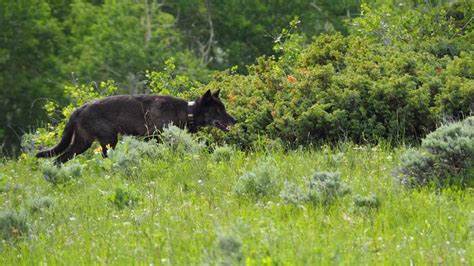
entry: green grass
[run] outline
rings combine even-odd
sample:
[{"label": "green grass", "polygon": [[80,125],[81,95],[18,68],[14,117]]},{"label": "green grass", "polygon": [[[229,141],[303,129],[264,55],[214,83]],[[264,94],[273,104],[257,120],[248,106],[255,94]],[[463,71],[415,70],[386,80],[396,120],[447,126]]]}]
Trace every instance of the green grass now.
[{"label": "green grass", "polygon": [[[64,183],[53,185],[45,180],[43,174],[44,161],[24,155],[17,161],[5,161],[0,164],[0,209],[27,213],[28,231],[0,243],[0,265],[63,264],[69,265],[86,264],[170,264],[174,265],[236,263],[255,265],[288,264],[292,265],[361,264],[474,264],[474,194],[472,189],[458,190],[452,189],[436,190],[432,189],[410,190],[401,187],[390,174],[398,162],[404,148],[364,147],[345,144],[335,148],[324,147],[311,150],[279,151],[231,152],[229,160],[218,161],[211,154],[200,152],[190,155],[177,153],[151,159],[142,157],[140,167],[133,168],[125,174],[106,159],[90,154],[67,164],[80,163],[83,167],[81,174]],[[352,193],[339,198],[331,206],[316,206],[309,203],[285,204],[278,193],[254,197],[238,195],[233,187],[241,175],[271,156],[278,170],[277,191],[281,191],[284,181],[301,182],[301,176],[311,176],[314,171],[338,171],[343,181],[351,187]],[[353,197],[357,194],[364,196],[375,194],[381,205],[373,209],[361,209],[354,204]],[[125,200],[132,204],[121,205],[113,202]],[[118,189],[126,194],[121,196],[116,196]]]}]

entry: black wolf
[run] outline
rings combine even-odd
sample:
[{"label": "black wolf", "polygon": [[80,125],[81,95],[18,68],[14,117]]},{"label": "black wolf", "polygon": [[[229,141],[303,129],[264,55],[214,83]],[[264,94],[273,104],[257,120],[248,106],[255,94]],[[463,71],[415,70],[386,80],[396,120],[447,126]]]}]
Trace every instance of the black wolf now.
[{"label": "black wolf", "polygon": [[213,93],[209,89],[206,93],[192,102],[170,96],[142,95],[124,95],[107,97],[84,105],[74,111],[66,125],[60,142],[53,148],[38,153],[35,157],[51,157],[59,155],[55,160],[55,164],[61,164],[86,151],[95,139],[99,141],[102,148],[103,157],[107,157],[107,145],[114,148],[118,141],[118,133],[139,136],[151,136],[159,133],[165,125],[172,123],[182,128],[187,128],[190,132],[195,133],[203,126],[213,126],[227,132],[230,126],[236,123],[235,119],[227,113],[223,104],[219,98],[220,89]]}]

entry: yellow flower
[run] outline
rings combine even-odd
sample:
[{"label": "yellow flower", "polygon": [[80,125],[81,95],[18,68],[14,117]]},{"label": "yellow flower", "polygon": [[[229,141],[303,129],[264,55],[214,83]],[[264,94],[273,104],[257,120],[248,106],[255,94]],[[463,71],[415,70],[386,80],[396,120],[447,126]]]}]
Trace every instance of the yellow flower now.
[{"label": "yellow flower", "polygon": [[98,147],[94,149],[94,153],[101,153],[102,152],[102,148],[103,147],[99,146]]}]

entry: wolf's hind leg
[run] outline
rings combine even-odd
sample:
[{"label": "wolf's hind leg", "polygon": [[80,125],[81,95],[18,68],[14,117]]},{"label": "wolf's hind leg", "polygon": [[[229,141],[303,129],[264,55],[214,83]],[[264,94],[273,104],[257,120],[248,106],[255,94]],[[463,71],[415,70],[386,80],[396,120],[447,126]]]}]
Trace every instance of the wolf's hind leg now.
[{"label": "wolf's hind leg", "polygon": [[62,154],[55,160],[55,164],[58,165],[62,163],[64,163],[71,159],[75,156],[80,154],[84,152],[91,146],[92,142],[92,140],[87,140],[77,135],[75,135],[72,143],[63,154]]},{"label": "wolf's hind leg", "polygon": [[118,141],[118,137],[117,134],[112,134],[107,137],[99,137],[98,139],[102,148],[102,155],[105,159],[106,158],[108,157],[107,152],[108,146],[109,144],[112,149],[115,149],[115,147]]}]

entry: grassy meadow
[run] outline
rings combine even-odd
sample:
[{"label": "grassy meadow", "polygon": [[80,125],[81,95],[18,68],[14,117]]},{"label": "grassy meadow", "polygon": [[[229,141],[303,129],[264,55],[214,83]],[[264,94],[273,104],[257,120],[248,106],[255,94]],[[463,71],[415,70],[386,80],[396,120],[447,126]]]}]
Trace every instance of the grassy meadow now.
[{"label": "grassy meadow", "polygon": [[[472,189],[406,189],[394,178],[393,172],[406,148],[392,148],[387,145],[373,146],[358,146],[351,144],[341,144],[336,147],[325,146],[288,151],[278,148],[257,148],[246,153],[229,147],[218,148],[213,152],[194,143],[193,149],[160,145],[150,149],[151,144],[134,141],[118,145],[108,159],[102,159],[98,153],[90,152],[69,162],[60,170],[55,169],[48,160],[39,160],[25,153],[19,160],[4,160],[0,165],[0,229],[4,237],[0,245],[0,265],[58,264],[69,265],[94,264],[150,265],[231,264],[260,265],[395,264],[400,265],[447,264],[474,264],[474,193]],[[350,189],[349,193],[336,196],[329,203],[310,201],[291,202],[284,200],[285,188],[290,181],[304,189],[304,182],[316,171],[338,172],[342,183]],[[257,178],[256,183],[241,183],[244,176]],[[14,219],[20,226],[8,226]],[[258,180],[259,175],[269,177]]]},{"label": "grassy meadow", "polygon": [[[436,265],[474,265],[474,0],[421,1],[401,0],[290,1],[242,0],[118,1],[64,0],[0,1],[0,266],[7,265]],[[203,121],[222,127],[223,110],[210,103],[220,99],[237,122],[230,131],[204,130],[193,136],[170,125],[161,132],[159,143],[124,136],[105,159],[97,145],[58,168],[51,159],[36,159],[35,153],[57,143],[70,117],[72,126],[79,120],[73,111],[90,102],[110,96],[134,94],[171,95],[197,103],[192,116],[197,127]],[[146,132],[158,132],[162,124],[186,110],[165,100],[142,104],[142,111],[117,105],[106,112],[90,111],[103,125],[92,130],[140,131],[142,121],[128,125],[126,117],[142,114]],[[76,135],[90,127],[73,126]],[[203,95],[212,90],[212,101]]]}]

